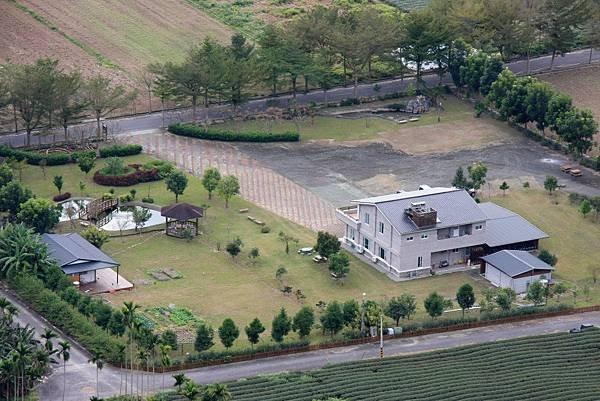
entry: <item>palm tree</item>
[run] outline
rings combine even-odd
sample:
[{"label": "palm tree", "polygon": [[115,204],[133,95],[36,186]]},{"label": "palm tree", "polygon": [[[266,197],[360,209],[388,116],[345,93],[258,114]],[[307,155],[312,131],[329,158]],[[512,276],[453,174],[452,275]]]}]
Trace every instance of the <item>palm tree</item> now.
[{"label": "palm tree", "polygon": [[181,395],[182,395],[189,400],[192,401],[195,399],[200,392],[200,386],[192,380],[191,379],[187,379],[184,384],[180,391],[181,391]]},{"label": "palm tree", "polygon": [[96,351],[92,351],[92,356],[88,361],[88,363],[92,363],[96,365],[96,374],[97,378],[96,389],[96,397],[99,397],[99,371],[103,369],[104,363],[102,353]]},{"label": "palm tree", "polygon": [[20,377],[20,387],[21,399],[24,400],[25,386],[25,370],[30,360],[32,351],[32,346],[28,343],[20,340],[14,349],[14,361],[17,366]]},{"label": "palm tree", "polygon": [[171,346],[170,346],[166,344],[160,344],[159,347],[160,356],[161,360],[162,374],[162,390],[164,390],[165,386],[165,376],[164,374],[165,368],[171,366],[171,361],[170,356],[169,354],[171,350]]},{"label": "palm tree", "polygon": [[60,341],[59,343],[60,349],[59,354],[61,357],[63,361],[63,389],[62,400],[64,401],[65,397],[66,387],[66,364],[67,362],[70,358],[70,345],[68,342],[64,341]]},{"label": "palm tree", "polygon": [[204,391],[203,400],[210,401],[232,401],[232,395],[225,384],[216,383],[218,384],[213,384],[206,387]]},{"label": "palm tree", "polygon": [[[124,322],[128,329],[128,345],[130,348],[130,357],[131,379],[131,394],[133,394],[133,334],[133,330],[135,319],[136,310],[140,307],[133,302],[124,302],[124,305],[122,309],[122,312],[124,316]],[[127,394],[127,387],[126,392]]]},{"label": "palm tree", "polygon": [[12,305],[10,301],[3,297],[0,297],[0,312],[2,316],[2,319],[4,319],[6,314],[5,312],[7,307],[10,305]]},{"label": "palm tree", "polygon": [[58,336],[53,330],[46,327],[44,327],[44,330],[40,337],[45,340],[44,348],[47,350],[49,354],[52,354],[54,350],[53,349],[53,345],[52,340],[53,338],[57,338]]},{"label": "palm tree", "polygon": [[[137,357],[139,362],[138,365],[138,371],[140,367],[140,364],[143,368],[144,362],[146,365],[146,370],[147,368],[147,363],[149,354],[147,350],[148,349],[142,348],[138,351]],[[141,395],[143,399],[144,391],[144,372],[142,369],[140,373],[141,379]]]},{"label": "palm tree", "polygon": [[[125,360],[126,363],[126,346],[123,344],[118,344],[117,347],[117,354],[119,359],[119,363],[120,384],[119,395],[122,395],[123,373],[123,361]],[[125,375],[125,389],[127,389],[127,375]]]},{"label": "palm tree", "polygon": [[10,276],[23,271],[29,272],[35,275],[40,276],[52,265],[47,248],[41,241],[40,236],[22,224],[13,225],[9,224],[2,232],[0,236],[0,271],[3,276]]},{"label": "palm tree", "polygon": [[181,389],[181,386],[189,379],[183,373],[179,373],[181,374],[176,374],[171,376],[175,379],[175,385],[178,389],[178,393]]}]

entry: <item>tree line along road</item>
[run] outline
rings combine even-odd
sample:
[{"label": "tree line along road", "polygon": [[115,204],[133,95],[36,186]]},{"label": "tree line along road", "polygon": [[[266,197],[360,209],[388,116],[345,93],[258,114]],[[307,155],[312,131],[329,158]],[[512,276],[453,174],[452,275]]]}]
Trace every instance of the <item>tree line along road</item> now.
[{"label": "tree line along road", "polygon": [[[162,120],[160,111],[148,114],[128,117],[118,117],[104,121],[109,131],[114,131],[121,135],[126,135],[130,132],[152,130],[161,128]],[[379,88],[374,90],[374,83],[363,84],[359,85],[357,93],[359,97],[377,96],[405,90],[411,82],[414,86],[415,77],[391,79],[377,82]],[[589,65],[590,55],[590,49],[583,49],[568,53],[561,57],[557,57],[554,63],[554,71]],[[283,96],[269,97],[251,100],[242,107],[242,112],[253,113],[264,110],[274,102],[278,102],[284,108],[292,98],[291,94]],[[531,74],[546,72],[550,69],[551,55],[530,59],[529,70]],[[325,94],[318,89],[304,94],[298,93],[294,100],[299,104],[306,104],[312,102],[321,103],[325,102]],[[351,97],[353,93],[352,86],[334,88],[328,91],[327,98],[329,102],[336,102]],[[25,146],[25,133],[7,133],[0,136],[0,143],[16,147]],[[213,105],[207,110],[207,114],[210,119],[223,119],[231,116],[233,110],[227,105]],[[173,122],[187,121],[191,120],[191,109],[180,109],[168,112],[168,117],[165,121],[166,125]],[[527,60],[517,60],[507,64],[508,68],[515,73],[521,75],[525,74],[527,70]],[[84,128],[88,135],[95,135],[95,123],[85,123],[73,127]],[[426,75],[422,78],[427,85],[436,85],[441,79],[436,75]],[[600,51],[592,50],[592,63],[600,62]],[[451,84],[452,82],[448,74],[442,77],[442,84]],[[40,138],[42,143],[51,143],[51,138],[49,136]],[[34,142],[38,142],[37,137]]]}]

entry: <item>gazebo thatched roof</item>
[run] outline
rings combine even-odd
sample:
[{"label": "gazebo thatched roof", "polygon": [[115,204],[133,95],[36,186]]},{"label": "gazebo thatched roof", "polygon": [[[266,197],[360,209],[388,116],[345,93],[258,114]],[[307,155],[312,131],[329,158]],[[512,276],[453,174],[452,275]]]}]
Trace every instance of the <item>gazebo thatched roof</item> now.
[{"label": "gazebo thatched roof", "polygon": [[168,218],[179,220],[183,221],[203,217],[204,208],[184,203],[177,203],[172,205],[161,207],[161,216]]}]

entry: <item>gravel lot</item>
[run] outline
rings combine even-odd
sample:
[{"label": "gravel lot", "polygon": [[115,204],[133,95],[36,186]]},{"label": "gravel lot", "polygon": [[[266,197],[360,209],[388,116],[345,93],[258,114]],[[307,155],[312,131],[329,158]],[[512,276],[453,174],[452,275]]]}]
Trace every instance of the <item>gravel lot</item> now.
[{"label": "gravel lot", "polygon": [[466,166],[477,159],[488,164],[488,178],[494,185],[497,180],[529,181],[533,185],[542,185],[546,175],[558,176],[560,185],[566,185],[565,190],[594,195],[600,194],[600,175],[584,168],[584,177],[575,179],[560,172],[559,165],[568,161],[567,157],[524,137],[515,136],[507,143],[488,146],[483,148],[425,155],[408,155],[384,143],[336,144],[287,144],[283,145],[247,144],[235,145],[244,153],[337,206],[362,196],[381,194],[400,189],[415,189],[419,184],[438,185],[449,185],[458,166]]}]

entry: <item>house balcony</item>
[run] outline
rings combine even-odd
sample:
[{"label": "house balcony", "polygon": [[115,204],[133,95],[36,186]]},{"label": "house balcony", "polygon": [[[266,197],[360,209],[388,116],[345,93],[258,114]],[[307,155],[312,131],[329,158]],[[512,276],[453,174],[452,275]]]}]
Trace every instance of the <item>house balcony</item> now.
[{"label": "house balcony", "polygon": [[347,206],[336,209],[336,215],[337,219],[341,221],[345,224],[353,228],[358,230],[360,228],[360,224],[358,212],[358,206]]}]

